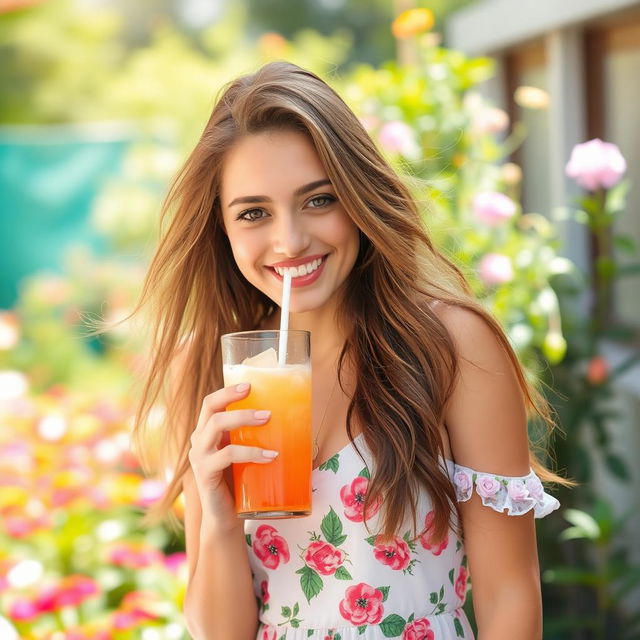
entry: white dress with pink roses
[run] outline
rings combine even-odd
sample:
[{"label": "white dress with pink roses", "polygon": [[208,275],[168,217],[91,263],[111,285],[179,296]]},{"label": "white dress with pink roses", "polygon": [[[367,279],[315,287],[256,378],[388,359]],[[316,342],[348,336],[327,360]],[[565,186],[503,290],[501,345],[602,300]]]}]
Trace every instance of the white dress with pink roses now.
[{"label": "white dress with pink roses", "polygon": [[[468,575],[464,545],[452,529],[441,544],[432,544],[429,532],[433,517],[428,497],[424,491],[419,499],[417,515],[427,532],[413,543],[409,526],[391,543],[382,544],[373,533],[378,530],[380,505],[374,505],[367,515],[368,531],[363,521],[363,498],[367,490],[372,461],[363,436],[357,436],[356,444],[365,458],[366,466],[351,443],[313,472],[313,514],[307,518],[274,520],[249,520],[244,524],[256,595],[259,600],[260,622],[257,640],[380,640],[384,638],[399,638],[403,640],[446,640],[459,638],[472,639],[473,634],[462,608],[465,599]],[[459,502],[468,500],[474,488],[486,506],[511,515],[523,514],[533,509],[536,517],[543,517],[560,506],[556,499],[545,493],[539,480],[533,472],[524,477],[513,478],[478,472],[446,460],[447,471],[454,484]]]}]

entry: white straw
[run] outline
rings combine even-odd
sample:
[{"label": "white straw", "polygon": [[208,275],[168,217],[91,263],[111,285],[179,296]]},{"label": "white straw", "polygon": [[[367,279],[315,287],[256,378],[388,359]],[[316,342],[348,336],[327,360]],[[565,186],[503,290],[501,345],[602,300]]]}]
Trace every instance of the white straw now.
[{"label": "white straw", "polygon": [[284,332],[288,331],[291,282],[291,270],[285,267],[284,271],[281,309],[280,330],[278,361],[279,366],[284,366],[286,362],[286,356],[287,338]]}]

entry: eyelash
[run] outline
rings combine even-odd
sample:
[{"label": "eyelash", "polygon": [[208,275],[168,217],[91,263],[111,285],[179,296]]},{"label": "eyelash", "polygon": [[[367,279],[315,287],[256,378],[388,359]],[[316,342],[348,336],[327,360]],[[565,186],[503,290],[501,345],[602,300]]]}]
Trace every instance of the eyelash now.
[{"label": "eyelash", "polygon": [[[236,220],[243,220],[249,222],[255,222],[261,220],[263,216],[255,218],[251,217],[246,217],[255,212],[260,212],[264,213],[264,210],[259,208],[253,208],[241,212],[236,216]],[[312,202],[316,200],[324,200],[328,201],[325,204],[311,208],[320,208],[328,206],[338,199],[329,194],[323,194],[312,197],[308,202],[308,203]]]}]

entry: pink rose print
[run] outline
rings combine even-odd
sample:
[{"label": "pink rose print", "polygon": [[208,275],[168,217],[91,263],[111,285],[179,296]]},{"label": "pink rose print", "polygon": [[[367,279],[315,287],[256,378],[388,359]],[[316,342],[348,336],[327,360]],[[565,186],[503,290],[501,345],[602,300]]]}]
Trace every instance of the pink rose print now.
[{"label": "pink rose print", "polygon": [[522,480],[510,480],[508,483],[508,495],[512,500],[517,502],[521,502],[529,498],[529,492]]},{"label": "pink rose print", "polygon": [[494,477],[489,475],[480,475],[476,481],[476,492],[482,497],[486,499],[491,499],[496,495],[502,486],[498,480]]},{"label": "pink rose print", "polygon": [[252,547],[256,555],[261,561],[266,568],[275,569],[279,566],[280,562],[285,563],[289,561],[290,557],[288,545],[285,539],[278,535],[276,529],[269,525],[262,525],[257,529]]},{"label": "pink rose print", "polygon": [[405,628],[402,635],[401,640],[434,640],[435,636],[430,624],[427,618],[420,618],[408,624]]},{"label": "pink rose print", "polygon": [[454,483],[458,491],[459,496],[463,500],[467,500],[470,495],[472,487],[472,478],[470,474],[466,471],[458,470],[454,475]]},{"label": "pink rose print", "polygon": [[359,583],[357,585],[347,588],[345,592],[345,598],[340,602],[339,609],[343,618],[357,626],[368,624],[374,625],[379,623],[382,618],[384,609],[382,604],[383,596],[382,591],[364,583]]},{"label": "pink rose print", "polygon": [[448,531],[443,540],[438,543],[434,542],[433,537],[433,531],[434,511],[427,512],[425,519],[425,531],[420,537],[420,542],[423,547],[424,548],[431,551],[434,556],[439,556],[448,545],[449,538]]},{"label": "pink rose print", "polygon": [[265,626],[261,635],[260,640],[277,640],[277,632],[275,628],[269,626]]},{"label": "pink rose print", "polygon": [[407,543],[402,539],[396,536],[391,543],[378,542],[378,536],[373,550],[375,558],[382,563],[389,566],[392,570],[404,570],[410,565],[410,550]]},{"label": "pink rose print", "polygon": [[[344,508],[344,514],[346,518],[354,522],[362,522],[364,519],[364,502],[369,482],[367,477],[359,476],[354,479],[350,485],[344,485],[340,491],[340,495]],[[374,516],[380,510],[380,500],[377,500],[375,504],[370,505],[366,518],[368,519]]]},{"label": "pink rose print", "polygon": [[455,592],[459,599],[464,602],[466,594],[467,581],[468,577],[468,572],[465,566],[461,566],[459,573],[455,582]]},{"label": "pink rose print", "polygon": [[339,567],[344,561],[344,552],[325,542],[319,541],[313,541],[304,553],[304,562],[310,567],[322,575],[333,575]]},{"label": "pink rose print", "polygon": [[526,486],[530,494],[536,501],[541,502],[544,497],[544,491],[543,486],[540,480],[535,476],[533,476],[526,481]]},{"label": "pink rose print", "polygon": [[268,588],[268,584],[266,580],[263,580],[260,585],[261,593],[261,599],[263,606],[265,603],[266,605],[269,600],[270,595],[269,594]]}]

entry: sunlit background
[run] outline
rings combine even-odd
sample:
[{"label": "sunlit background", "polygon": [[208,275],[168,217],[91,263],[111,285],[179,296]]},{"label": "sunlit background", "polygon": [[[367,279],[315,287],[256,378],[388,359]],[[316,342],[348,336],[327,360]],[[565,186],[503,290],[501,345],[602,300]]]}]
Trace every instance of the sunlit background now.
[{"label": "sunlit background", "polygon": [[[161,494],[166,478],[145,478],[130,447],[129,433],[145,351],[139,331],[125,323],[102,337],[89,336],[92,321],[124,319],[134,305],[147,262],[158,237],[159,209],[168,184],[203,128],[218,91],[228,81],[273,59],[286,59],[319,73],[347,100],[396,169],[408,177],[437,245],[463,266],[477,294],[502,322],[521,358],[556,410],[562,430],[549,442],[557,468],[580,483],[575,489],[554,490],[564,507],[537,524],[545,606],[545,639],[640,639],[640,251],[640,2],[625,0],[295,0],[0,0],[0,640],[188,639],[181,612],[186,580],[183,537],[164,527],[142,528],[140,514]],[[160,429],[164,410],[158,405],[150,419]]]}]

